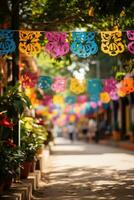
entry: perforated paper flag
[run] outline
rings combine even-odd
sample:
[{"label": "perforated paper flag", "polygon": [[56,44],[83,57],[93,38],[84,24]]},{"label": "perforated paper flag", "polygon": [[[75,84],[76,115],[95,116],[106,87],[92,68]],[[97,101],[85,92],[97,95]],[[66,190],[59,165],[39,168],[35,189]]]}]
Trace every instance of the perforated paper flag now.
[{"label": "perforated paper flag", "polygon": [[53,82],[51,86],[52,90],[56,92],[63,92],[65,90],[66,86],[66,79],[62,77],[57,77],[53,79]]},{"label": "perforated paper flag", "polygon": [[53,103],[55,104],[59,104],[59,105],[63,104],[64,101],[63,96],[59,95],[54,95],[53,98]]},{"label": "perforated paper flag", "polygon": [[87,95],[81,95],[77,97],[77,102],[80,103],[84,103],[88,101],[88,99]]},{"label": "perforated paper flag", "polygon": [[69,97],[68,95],[65,99],[65,102],[68,104],[74,104],[75,103],[77,98],[75,97],[77,96],[71,95]]},{"label": "perforated paper flag", "polygon": [[109,94],[111,99],[114,100],[118,100],[119,98],[118,93],[117,95],[117,91],[111,91]]},{"label": "perforated paper flag", "polygon": [[40,33],[41,32],[31,31],[20,31],[19,34],[20,43],[19,44],[19,49],[20,51],[29,55],[35,55],[40,52],[41,48],[39,41]]},{"label": "perforated paper flag", "polygon": [[44,90],[49,90],[51,87],[52,82],[52,78],[48,76],[40,76],[38,82],[38,87]]},{"label": "perforated paper flag", "polygon": [[102,83],[100,79],[91,79],[93,80],[88,80],[87,86],[87,90],[90,94],[90,95],[94,96],[92,95],[96,96],[99,95],[99,94],[102,90]]},{"label": "perforated paper flag", "polygon": [[132,54],[134,54],[134,30],[129,30],[131,31],[127,31],[127,36],[130,41],[128,44],[128,51]]},{"label": "perforated paper flag", "polygon": [[117,92],[118,96],[121,97],[125,97],[126,96],[126,92],[120,89],[118,89]]},{"label": "perforated paper flag", "polygon": [[109,93],[105,92],[101,92],[103,93],[100,93],[100,101],[103,103],[109,103],[111,99]]},{"label": "perforated paper flag", "polygon": [[95,41],[95,34],[92,32],[73,32],[72,35],[72,40],[73,40],[71,44],[70,45],[70,50],[75,54],[80,57],[85,58],[91,55],[93,55],[97,53],[98,49],[98,47]]},{"label": "perforated paper flag", "polygon": [[132,92],[134,92],[134,79],[132,78],[124,78],[121,82],[121,88],[120,89],[126,93],[127,94],[128,94]]},{"label": "perforated paper flag", "polygon": [[9,30],[0,30],[0,55],[2,55],[14,52],[16,48],[16,45],[13,38],[13,33],[14,35],[13,31]]},{"label": "perforated paper flag", "polygon": [[116,89],[116,80],[113,78],[109,78],[111,79],[106,79],[104,80],[103,89],[104,91],[110,93],[111,91],[115,91]]},{"label": "perforated paper flag", "polygon": [[100,100],[99,95],[100,94],[91,94],[90,97],[90,101],[98,102]]},{"label": "perforated paper flag", "polygon": [[45,94],[43,97],[42,101],[41,99],[41,104],[44,105],[50,105],[52,102],[52,96],[48,95]]},{"label": "perforated paper flag", "polygon": [[59,57],[64,55],[68,53],[69,51],[69,45],[67,41],[65,40],[67,40],[67,36],[66,33],[54,32],[46,32],[46,34],[45,35],[48,40],[48,42],[45,47],[45,49],[51,56],[55,57]]},{"label": "perforated paper flag", "polygon": [[28,72],[26,72],[22,75],[20,76],[20,80],[23,88],[28,87],[32,88],[35,87],[36,83],[37,85],[37,81],[38,79],[37,74],[33,73],[26,71]]},{"label": "perforated paper flag", "polygon": [[101,50],[105,53],[111,55],[109,56],[114,56],[118,55],[118,54],[123,52],[125,49],[124,44],[122,42],[122,32],[120,31],[104,31],[106,32],[101,32],[102,43],[101,44]]},{"label": "perforated paper flag", "polygon": [[85,90],[86,84],[85,80],[81,82],[74,78],[72,78],[70,84],[70,88],[71,92],[72,92],[76,94],[80,94],[84,92]]}]

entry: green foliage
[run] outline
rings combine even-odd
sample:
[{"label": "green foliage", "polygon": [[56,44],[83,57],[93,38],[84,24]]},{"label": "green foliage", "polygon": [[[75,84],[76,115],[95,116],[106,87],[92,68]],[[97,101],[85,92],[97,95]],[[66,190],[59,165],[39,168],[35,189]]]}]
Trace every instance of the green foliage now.
[{"label": "green foliage", "polygon": [[[18,4],[20,11],[20,27],[22,28],[47,31],[74,31],[78,28],[85,28],[85,30],[90,31],[94,30],[98,32],[102,30],[113,30],[113,26],[117,26],[123,31],[127,29],[133,29],[134,19],[134,2],[131,0],[115,0],[111,1],[103,0],[58,0],[58,4],[56,0],[35,0],[37,1],[29,0],[21,0],[16,2],[15,6],[11,12],[16,12]],[[63,58],[55,60],[51,58],[49,59],[45,56],[41,58],[40,54],[38,61],[42,71],[45,75],[50,73],[53,76],[58,74],[60,69],[60,75],[66,75],[65,67],[70,64],[65,63],[70,58],[66,56],[65,62]],[[129,60],[132,61],[133,59],[131,54],[125,52],[120,55],[120,59],[123,63]],[[3,9],[8,11],[11,7],[12,1],[10,0],[5,0],[5,4],[3,4]],[[43,45],[45,44],[44,37],[43,33],[41,39]],[[126,68],[122,71],[128,73],[128,68]],[[90,10],[92,10],[92,14],[88,14]],[[134,60],[131,65],[133,68],[134,64]],[[99,37],[99,45],[100,41],[100,36],[98,33]],[[1,13],[1,19],[3,17]],[[128,63],[126,66],[130,66]],[[2,10],[2,6],[0,3],[1,8]]]},{"label": "green foliage", "polygon": [[24,156],[23,152],[17,147],[13,143],[12,141],[8,139],[8,140],[1,141],[0,144],[0,182],[1,182],[6,179],[6,178],[10,176],[11,177],[15,177],[17,175],[18,171],[19,168],[22,162],[23,162]]},{"label": "green foliage", "polygon": [[[0,114],[4,114],[7,119],[5,120],[7,120],[13,124],[13,127],[18,121],[20,116],[22,115],[26,108],[30,108],[31,104],[30,100],[29,99],[25,94],[24,92],[19,90],[19,85],[18,83],[14,86],[10,86],[6,88],[6,90],[2,96],[0,96]],[[13,132],[13,128],[8,126],[4,127],[5,126],[0,126],[0,138],[2,139],[6,139],[8,137],[12,136]]]},{"label": "green foliage", "polygon": [[[35,1],[29,0],[24,0],[19,2],[20,6],[20,18],[23,26],[30,27],[42,30],[54,30],[52,31],[59,30],[71,30],[77,27],[87,27],[87,29],[95,29],[102,30],[111,28],[115,25],[119,25],[123,30],[127,27],[133,27],[134,14],[133,9],[134,11],[134,2],[130,0],[115,0],[111,1],[103,0],[105,1],[99,0],[61,0],[58,1],[54,0],[39,0]],[[89,15],[89,11],[92,7],[93,12],[92,15]],[[11,4],[11,0],[9,0],[9,5]]]},{"label": "green foliage", "polygon": [[21,115],[24,111],[26,107],[29,108],[30,108],[31,103],[29,99],[25,94],[24,92],[19,90],[19,84],[14,85],[16,86],[10,86],[6,88],[6,90],[2,96],[0,96],[0,112],[5,112],[7,116],[11,119],[12,118],[15,123],[18,118],[18,114]]},{"label": "green foliage", "polygon": [[42,73],[43,74],[50,76],[52,76],[52,77],[56,75],[59,75],[59,71],[60,71],[60,75],[64,75],[65,76],[67,75],[67,71],[66,66],[70,64],[68,57],[64,57],[57,59],[51,57],[43,52],[42,51],[36,59],[37,62]]},{"label": "green foliage", "polygon": [[35,158],[37,150],[39,149],[45,140],[47,136],[47,133],[44,127],[40,125],[36,124],[35,120],[31,117],[23,117],[21,121],[21,148],[25,155],[25,161],[31,161]]}]

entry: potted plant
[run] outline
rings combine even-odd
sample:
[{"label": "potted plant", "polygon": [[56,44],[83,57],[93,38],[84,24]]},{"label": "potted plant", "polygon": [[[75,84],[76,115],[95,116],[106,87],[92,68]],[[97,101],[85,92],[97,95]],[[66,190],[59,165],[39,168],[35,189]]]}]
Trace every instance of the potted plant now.
[{"label": "potted plant", "polygon": [[4,110],[5,111],[7,111],[7,115],[8,117],[13,119],[14,121],[16,118],[18,113],[19,114],[21,115],[24,111],[26,107],[30,107],[31,105],[31,103],[29,99],[25,94],[24,92],[19,89],[19,83],[18,83],[14,86],[10,86],[6,88],[6,90],[2,96],[0,96],[0,112]]},{"label": "potted plant", "polygon": [[[24,155],[24,160],[21,170],[21,178],[27,178],[29,174],[32,163],[36,160],[36,156],[37,146],[34,138],[31,132],[26,131],[26,132],[21,132],[21,150],[23,151]],[[24,129],[22,130],[24,131]]]},{"label": "potted plant", "polygon": [[0,95],[0,137],[3,139],[5,139],[9,137],[13,134],[14,126],[18,121],[19,120],[19,116],[21,116],[23,112],[24,112],[26,108],[30,108],[31,103],[30,102],[29,98],[26,96],[24,92],[19,90],[19,84],[17,84],[13,87],[11,86],[7,87],[5,91],[1,97]]},{"label": "potted plant", "polygon": [[23,117],[21,120],[21,148],[24,153],[24,161],[23,166],[21,170],[21,178],[27,178],[30,171],[31,165],[35,162],[36,158],[36,153],[39,146],[39,143],[37,139],[37,135],[33,132],[33,118],[31,117]]},{"label": "potted plant", "polygon": [[22,165],[21,172],[21,178],[27,178],[29,174],[32,163],[35,159],[36,153],[36,149],[33,143],[32,142],[31,138],[29,137],[30,138],[25,138],[24,140],[24,137],[21,143],[21,150],[23,151],[24,155],[24,161]]},{"label": "potted plant", "polygon": [[9,138],[0,142],[0,185],[4,186],[3,187],[3,189],[9,189],[10,185],[11,187],[12,180],[14,177],[15,179],[17,175],[22,162],[23,162],[24,156],[24,155],[20,149],[14,144],[12,139]]}]

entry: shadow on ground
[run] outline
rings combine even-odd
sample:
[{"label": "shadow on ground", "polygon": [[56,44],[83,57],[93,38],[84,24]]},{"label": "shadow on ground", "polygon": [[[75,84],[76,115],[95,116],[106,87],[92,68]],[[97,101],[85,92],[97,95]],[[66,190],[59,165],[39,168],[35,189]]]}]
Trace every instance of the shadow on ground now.
[{"label": "shadow on ground", "polygon": [[45,186],[41,188],[40,189],[40,190],[35,192],[34,194],[35,198],[33,199],[50,200],[133,200],[134,198],[134,182],[133,178],[134,170],[120,171],[114,170],[87,168],[70,168],[61,171],[59,170],[54,171],[50,174],[43,175],[42,180],[43,182],[44,180]]}]

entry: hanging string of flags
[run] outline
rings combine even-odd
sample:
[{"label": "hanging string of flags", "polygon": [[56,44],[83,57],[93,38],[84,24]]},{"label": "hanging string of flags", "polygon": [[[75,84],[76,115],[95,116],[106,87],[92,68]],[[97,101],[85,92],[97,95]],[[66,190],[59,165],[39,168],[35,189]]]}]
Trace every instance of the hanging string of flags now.
[{"label": "hanging string of flags", "polygon": [[[35,55],[39,53],[41,51],[42,47],[40,40],[41,36],[44,36],[44,41],[46,41],[46,43],[44,47],[44,51],[51,55],[53,57],[57,58],[65,55],[70,52],[69,51],[81,58],[86,58],[97,53],[99,49],[99,48],[95,39],[95,32],[72,32],[71,35],[71,39],[69,38],[70,34],[63,32],[58,32],[28,31],[24,31],[18,30],[19,34],[19,50],[24,53],[28,55]],[[126,45],[122,39],[122,32],[120,31],[102,31],[101,33],[100,31],[101,39],[101,51],[109,55],[110,56],[115,56],[125,51],[126,47]],[[0,30],[0,55],[1,55],[9,54],[15,51],[17,45],[15,44],[14,35],[15,30]],[[125,31],[127,43],[127,49],[129,53],[134,54],[134,30],[127,30],[129,31]]]},{"label": "hanging string of flags", "polygon": [[27,73],[20,76],[20,81],[23,88],[31,88],[35,87],[39,88],[43,90],[45,94],[45,98],[43,98],[43,105],[45,105],[49,102],[51,102],[51,98],[48,94],[46,98],[46,94],[50,92],[50,91],[54,92],[53,101],[55,103],[63,104],[62,103],[62,98],[63,98],[60,93],[63,93],[66,89],[70,91],[70,92],[74,94],[72,95],[65,100],[66,103],[70,104],[74,103],[76,99],[75,95],[83,95],[81,94],[86,93],[90,96],[90,100],[96,102],[100,100],[104,103],[108,103],[111,100],[116,100],[120,97],[124,97],[125,95],[129,94],[134,91],[134,79],[131,77],[125,77],[122,81],[118,82],[113,78],[111,78],[103,80],[98,79],[94,79],[79,81],[77,79],[73,78],[67,79],[64,77],[59,77],[59,76],[54,78],[47,76],[42,76],[38,77],[29,73]]}]

